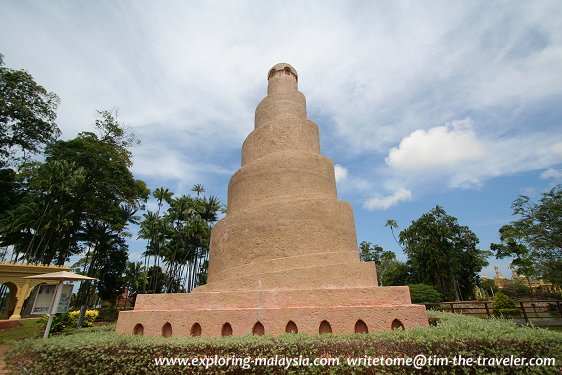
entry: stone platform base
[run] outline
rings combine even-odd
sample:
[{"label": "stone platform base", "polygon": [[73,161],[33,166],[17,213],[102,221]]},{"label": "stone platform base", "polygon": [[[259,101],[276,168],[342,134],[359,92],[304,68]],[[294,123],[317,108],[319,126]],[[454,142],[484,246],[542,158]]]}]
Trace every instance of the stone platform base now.
[{"label": "stone platform base", "polygon": [[305,333],[309,334],[328,333],[361,333],[381,331],[402,327],[406,329],[418,325],[429,325],[424,305],[414,305],[410,303],[409,289],[405,287],[365,287],[359,288],[315,289],[305,290],[269,290],[197,292],[182,294],[138,295],[135,311],[124,311],[120,313],[116,331],[121,334],[137,334],[151,336],[220,336],[258,334]]}]

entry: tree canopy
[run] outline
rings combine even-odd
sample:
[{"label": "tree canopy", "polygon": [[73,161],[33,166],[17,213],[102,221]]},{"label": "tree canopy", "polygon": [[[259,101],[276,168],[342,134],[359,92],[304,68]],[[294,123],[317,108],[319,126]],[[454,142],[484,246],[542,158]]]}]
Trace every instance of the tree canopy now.
[{"label": "tree canopy", "polygon": [[[479,282],[478,274],[487,263],[486,259],[491,253],[478,249],[478,237],[466,226],[460,225],[455,217],[448,215],[442,207],[437,206],[412,222],[409,227],[400,232],[399,241],[404,248],[412,274],[412,282],[433,285],[447,299],[455,299],[460,300],[470,298],[474,288]],[[398,226],[393,221],[394,227]]]},{"label": "tree canopy", "polygon": [[491,248],[495,253],[497,258],[504,258],[509,257],[513,258],[512,265],[518,273],[527,277],[541,277],[558,285],[562,285],[562,185],[559,184],[546,193],[542,193],[541,197],[537,202],[533,202],[529,197],[523,195],[514,200],[512,205],[513,215],[519,218],[500,228],[500,244],[491,244]]},{"label": "tree canopy", "polygon": [[[74,139],[66,141],[57,141],[47,146],[45,153],[46,159],[44,163],[36,163],[25,165],[20,170],[20,183],[24,192],[20,203],[5,213],[0,220],[0,245],[14,245],[14,252],[27,261],[47,264],[52,263],[62,265],[71,255],[80,253],[94,241],[88,228],[102,226],[110,233],[126,235],[125,228],[136,212],[147,198],[149,192],[144,182],[135,179],[129,169],[131,165],[130,153],[120,141],[121,135],[101,136],[106,133],[101,132],[100,137],[92,133],[81,133]],[[119,128],[119,123],[112,117],[111,126]],[[110,112],[101,112],[100,117],[107,119]]]},{"label": "tree canopy", "polygon": [[380,286],[386,286],[407,285],[411,277],[411,271],[408,265],[397,260],[394,252],[384,250],[380,245],[374,245],[370,242],[362,241],[359,245],[359,253],[361,261],[368,262],[374,262],[377,270],[377,281]]},{"label": "tree canopy", "polygon": [[[145,256],[146,263],[145,267],[149,273],[149,279],[145,288],[156,293],[161,292],[160,288],[164,287],[167,292],[191,291],[195,286],[205,283],[211,232],[211,227],[218,219],[218,214],[222,206],[218,198],[211,196],[207,197],[200,195],[205,191],[203,185],[194,185],[192,190],[197,196],[184,195],[177,197],[166,188],[158,188],[152,193],[159,203],[156,211],[148,211],[143,214],[144,219],[141,223],[139,237],[148,240]],[[149,261],[152,257],[153,266],[149,267]],[[165,204],[167,209],[163,211]]]},{"label": "tree canopy", "polygon": [[57,95],[48,91],[36,82],[30,74],[24,70],[14,70],[4,66],[2,54],[0,57],[0,168],[4,168],[21,160],[26,160],[30,155],[38,153],[42,150],[43,146],[56,140],[61,133],[55,123],[57,107],[60,101]]}]

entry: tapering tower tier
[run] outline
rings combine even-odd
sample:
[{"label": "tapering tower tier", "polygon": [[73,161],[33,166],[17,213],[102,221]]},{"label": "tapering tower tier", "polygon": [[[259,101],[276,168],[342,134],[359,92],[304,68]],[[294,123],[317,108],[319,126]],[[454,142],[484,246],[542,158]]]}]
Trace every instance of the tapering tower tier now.
[{"label": "tapering tower tier", "polygon": [[273,289],[339,286],[372,286],[376,284],[376,272],[373,264],[359,262],[353,213],[350,205],[337,199],[334,165],[330,159],[320,154],[318,125],[307,119],[305,96],[297,89],[298,76],[296,70],[288,64],[277,64],[269,71],[267,95],[256,108],[254,129],[244,142],[242,149],[242,167],[231,177],[228,189],[228,215],[212,231],[208,285],[200,290],[246,289]]},{"label": "tapering tower tier", "polygon": [[298,89],[298,74],[290,64],[280,63],[269,69],[267,95],[256,107],[254,129],[243,143],[241,168],[231,177],[228,187],[228,214],[212,230],[207,284],[196,288],[190,294],[139,295],[133,312],[121,312],[117,328],[120,333],[140,332],[149,335],[171,334],[182,335],[233,335],[293,332],[320,333],[328,332],[341,333],[375,331],[401,326],[428,325],[424,306],[411,305],[408,287],[377,287],[375,264],[368,262],[360,262],[352,207],[346,202],[338,200],[333,161],[320,153],[319,127],[307,118],[306,99]]}]

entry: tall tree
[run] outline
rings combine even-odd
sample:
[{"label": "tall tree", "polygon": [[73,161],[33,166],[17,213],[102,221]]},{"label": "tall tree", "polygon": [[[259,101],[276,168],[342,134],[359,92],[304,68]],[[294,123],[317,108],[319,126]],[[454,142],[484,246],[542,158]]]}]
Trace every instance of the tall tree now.
[{"label": "tall tree", "polygon": [[74,192],[84,181],[83,170],[63,160],[43,164],[37,163],[23,166],[20,175],[25,191],[18,205],[4,214],[0,222],[0,245],[14,245],[14,253],[27,261],[48,264],[55,259],[58,264],[62,264],[70,256],[79,252],[80,248],[76,240],[76,234],[74,229],[72,203],[76,197]]},{"label": "tall tree", "polygon": [[361,261],[366,262],[374,262],[378,266],[380,263],[381,256],[384,252],[384,249],[378,245],[374,245],[370,242],[362,241],[359,245],[359,253]]},{"label": "tall tree", "polygon": [[31,75],[24,70],[14,70],[4,66],[2,54],[0,56],[0,169],[22,160],[26,160],[30,155],[39,153],[45,144],[49,144],[58,138],[60,132],[55,122],[56,116],[56,110],[60,100],[55,93],[49,92],[35,81]]},{"label": "tall tree", "polygon": [[513,214],[519,218],[500,228],[500,244],[491,244],[491,249],[495,252],[497,258],[513,257],[512,264],[517,272],[529,278],[533,276],[542,277],[558,285],[562,285],[562,185],[558,184],[548,192],[542,194],[538,202],[534,202],[527,196],[519,196],[512,204]]},{"label": "tall tree", "polygon": [[406,285],[407,280],[403,274],[398,275],[396,272],[404,264],[396,260],[396,255],[391,251],[385,251],[380,245],[374,245],[370,242],[362,241],[359,245],[359,253],[361,261],[366,262],[374,262],[377,269],[377,277],[379,285]]},{"label": "tall tree", "polygon": [[[125,283],[125,287],[127,290],[127,297],[133,299],[133,305],[138,293],[143,293],[143,287],[147,278],[147,272],[142,262],[128,262],[125,271],[124,279]],[[127,301],[125,301],[125,307],[127,307]]]},{"label": "tall tree", "polygon": [[[144,220],[141,224],[140,237],[148,240],[147,249],[145,253],[145,260],[152,256],[154,260],[153,265],[149,270],[149,277],[145,288],[149,290],[157,290],[161,279],[165,274],[167,292],[190,291],[196,286],[205,283],[211,228],[218,218],[218,213],[221,208],[220,200],[212,196],[208,197],[199,195],[204,191],[203,185],[195,185],[193,191],[197,193],[197,196],[184,195],[174,198],[172,193],[168,189],[160,188],[155,191],[154,196],[159,203],[157,212],[148,212],[144,214]],[[162,201],[166,201],[169,205],[165,213],[160,214]]]},{"label": "tall tree", "polygon": [[16,171],[10,168],[0,169],[0,217],[6,211],[14,207],[21,198],[21,193],[18,182],[17,178]]},{"label": "tall tree", "polygon": [[412,275],[412,270],[408,263],[400,262],[394,257],[389,257],[389,259],[383,261],[384,266],[384,270],[381,276],[381,285],[388,286],[402,286],[407,285],[411,283],[415,280]]},{"label": "tall tree", "polygon": [[461,300],[471,297],[474,288],[478,283],[480,270],[487,264],[486,258],[490,253],[477,248],[478,238],[468,227],[458,224],[457,219],[447,214],[441,206],[436,207],[416,220],[406,229],[400,232],[399,241],[403,245],[416,282],[435,286],[446,298]]},{"label": "tall tree", "polygon": [[27,188],[25,196],[19,205],[5,214],[0,223],[0,241],[5,245],[14,245],[14,251],[32,262],[63,264],[70,256],[88,248],[91,239],[86,230],[89,226],[106,226],[111,233],[125,233],[126,226],[133,219],[132,215],[147,198],[148,190],[143,181],[135,180],[130,170],[131,166],[128,136],[115,130],[120,126],[111,112],[100,112],[101,121],[98,127],[100,135],[88,132],[80,133],[77,138],[67,141],[58,141],[47,146],[45,163],[37,163],[22,171]]}]

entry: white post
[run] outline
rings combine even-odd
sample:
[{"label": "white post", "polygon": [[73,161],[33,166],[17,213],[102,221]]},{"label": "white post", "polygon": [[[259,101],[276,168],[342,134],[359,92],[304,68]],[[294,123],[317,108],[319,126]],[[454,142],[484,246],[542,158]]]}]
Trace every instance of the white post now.
[{"label": "white post", "polygon": [[55,296],[51,306],[50,313],[46,328],[43,337],[46,338],[49,336],[49,332],[51,327],[54,315],[55,314],[56,314],[61,297],[63,289],[62,285],[63,285],[64,280],[62,280],[56,285],[55,292]]}]

